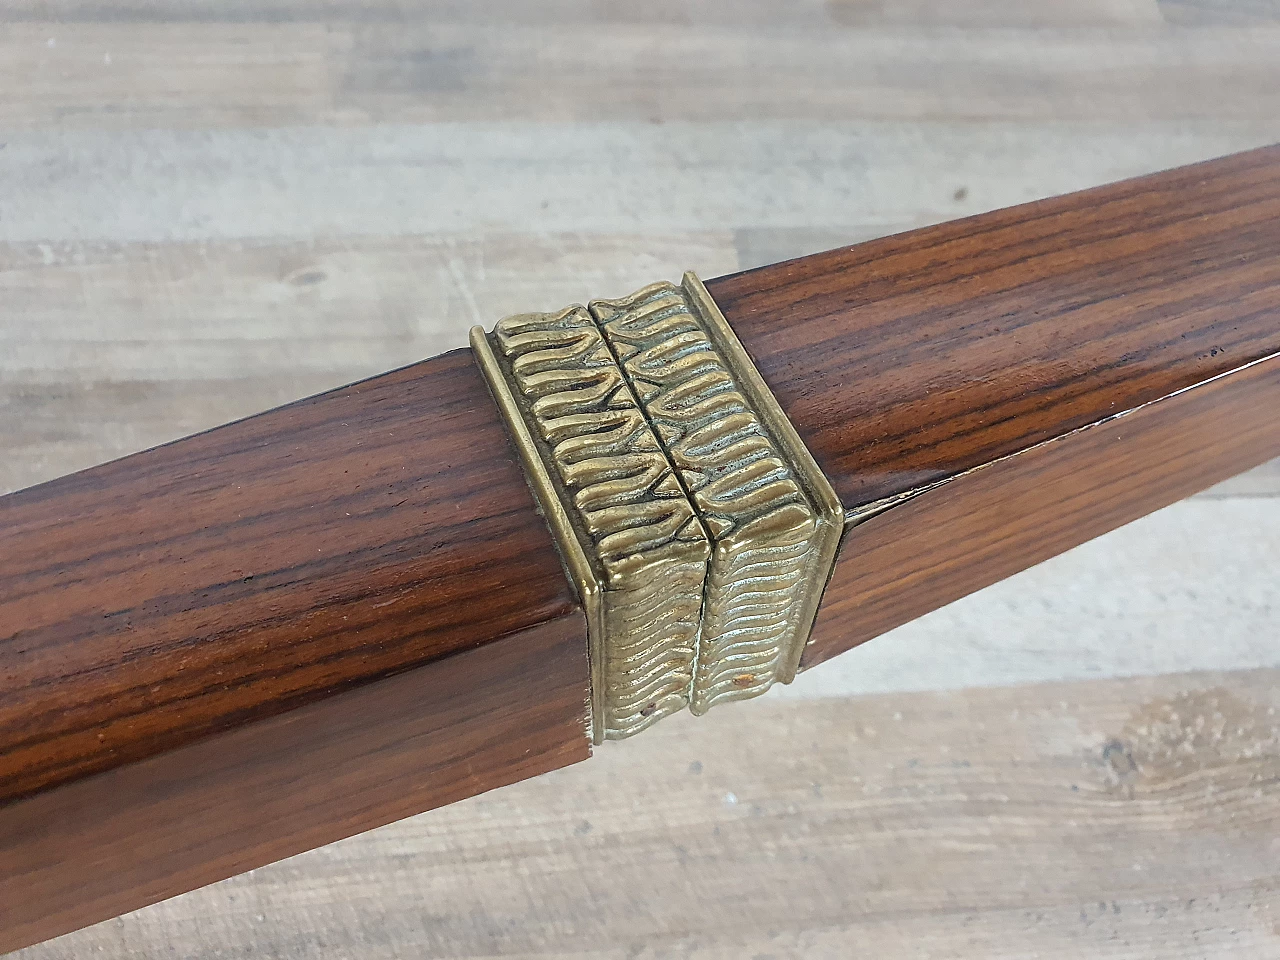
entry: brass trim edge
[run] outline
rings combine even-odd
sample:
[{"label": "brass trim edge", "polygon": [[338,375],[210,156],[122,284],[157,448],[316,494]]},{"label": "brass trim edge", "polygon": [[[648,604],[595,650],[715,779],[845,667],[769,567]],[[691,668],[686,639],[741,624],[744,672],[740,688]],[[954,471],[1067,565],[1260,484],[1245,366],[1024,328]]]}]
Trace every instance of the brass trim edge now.
[{"label": "brass trim edge", "polygon": [[688,705],[697,658],[701,611],[710,540],[598,327],[583,306],[573,306],[557,313],[522,314],[504,318],[484,340],[482,370],[508,402],[502,408],[525,463],[536,463],[534,487],[566,556],[566,563],[586,602],[592,671],[592,734],[595,741],[626,738]]},{"label": "brass trim edge", "polygon": [[597,300],[558,312],[507,316],[490,334],[473,327],[470,341],[586,612],[591,675],[592,740],[627,738],[686,705],[697,715],[722,702],[752,698],[794,678],[837,554],[844,518],[838,497],[708,292],[695,275],[687,272],[680,286],[659,282],[619,300]]},{"label": "brass trim edge", "polygon": [[835,490],[763,378],[750,355],[702,282],[691,270],[684,274],[682,286],[688,298],[704,321],[710,334],[754,405],[755,411],[784,450],[819,514],[822,532],[811,568],[812,582],[818,585],[806,594],[801,619],[804,625],[802,638],[794,647],[778,679],[783,683],[792,683],[796,674],[825,590],[833,570],[844,526],[844,508]]},{"label": "brass trim edge", "polygon": [[587,622],[592,698],[591,722],[593,739],[597,744],[603,740],[603,711],[595,701],[604,689],[602,644],[604,639],[602,604],[599,585],[585,550],[572,523],[499,362],[482,327],[477,325],[470,329],[469,338],[471,347],[517,450],[526,477],[541,511],[551,529],[571,582],[577,590]]}]

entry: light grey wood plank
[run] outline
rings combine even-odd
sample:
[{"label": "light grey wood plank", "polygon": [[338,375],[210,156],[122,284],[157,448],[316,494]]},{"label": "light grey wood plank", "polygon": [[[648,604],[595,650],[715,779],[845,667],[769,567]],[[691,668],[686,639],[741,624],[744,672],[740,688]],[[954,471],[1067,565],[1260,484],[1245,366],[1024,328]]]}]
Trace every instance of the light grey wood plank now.
[{"label": "light grey wood plank", "polygon": [[729,232],[661,236],[557,234],[373,237],[304,242],[239,241],[156,244],[80,243],[0,245],[0,450],[0,491],[20,488],[466,344],[466,330],[476,322],[489,326],[506,314],[533,309],[554,309],[595,296],[621,296],[659,278],[677,279],[689,267],[710,276],[734,270],[737,258]]},{"label": "light grey wood plank", "polygon": [[357,837],[17,954],[16,960],[153,955],[188,957],[518,958],[967,957],[991,960],[1118,958],[1268,960],[1280,953],[1280,840],[1280,670],[799,702],[756,701],[699,717],[673,717],[634,740],[605,746],[592,761]]},{"label": "light grey wood plank", "polygon": [[710,277],[736,269],[737,255],[728,231],[672,234],[497,233],[480,231],[461,235],[354,237],[292,241],[229,240],[216,242],[135,243],[85,242],[0,244],[0,291],[6,318],[0,322],[0,367],[7,382],[96,382],[223,379],[287,371],[366,375],[465,345],[468,327],[523,310],[553,309],[594,296],[620,296],[658,278],[677,278],[688,268]]},{"label": "light grey wood plank", "polygon": [[659,235],[742,229],[893,230],[999,207],[1256,146],[1265,141],[1280,114],[1251,129],[1152,124],[1130,128],[1031,124],[984,126],[888,123],[463,124],[253,131],[34,131],[9,134],[0,159],[0,242],[201,240],[252,237],[297,238],[491,232]]},{"label": "light grey wood plank", "polygon": [[118,128],[159,125],[189,128],[305,123],[334,115],[334,97],[341,84],[349,36],[320,24],[129,24],[15,23],[0,32],[0,129],[84,126]]},{"label": "light grey wood plank", "polygon": [[[735,23],[759,26],[782,23],[835,24],[827,0],[790,0],[786,4],[770,0],[650,0],[644,4],[602,3],[597,0],[535,0],[531,2],[495,2],[479,4],[461,0],[251,0],[121,0],[115,3],[91,0],[10,0],[0,12],[0,22],[155,22],[160,23],[219,22],[230,23],[415,21],[480,25],[558,25],[588,23],[632,23],[677,27],[701,23]],[[1064,0],[1064,6],[1090,8],[1111,4],[1122,9],[1130,0]]]},{"label": "light grey wood plank", "polygon": [[1280,61],[1280,29],[1216,30],[959,30],[950,25],[875,27],[849,30],[718,28],[678,31],[620,25],[589,25],[515,31],[419,25],[374,25],[356,29],[350,69],[339,103],[383,122],[532,117],[553,120],[687,119],[696,120],[785,118],[795,120],[902,119],[1108,121],[1202,118],[1217,121],[1275,116],[1280,104],[1276,62]]},{"label": "light grey wood plank", "polygon": [[1237,497],[1252,497],[1259,498],[1280,496],[1280,460],[1276,460],[1217,485],[1200,495],[1205,498],[1214,499]]},{"label": "light grey wood plank", "polygon": [[1025,3],[1014,0],[896,0],[831,0],[828,6],[832,19],[841,24],[856,26],[891,24],[924,28],[941,25],[969,28],[977,26],[1059,28],[1075,28],[1091,26],[1148,26],[1164,22],[1157,0],[1072,0],[1048,3]]},{"label": "light grey wood plank", "polygon": [[1167,22],[1180,25],[1201,26],[1248,26],[1280,24],[1280,0],[1159,0],[1160,11]]},{"label": "light grey wood plank", "polygon": [[1018,0],[913,0],[889,3],[878,0],[743,0],[651,0],[645,3],[601,3],[596,0],[538,0],[534,2],[480,4],[459,0],[407,3],[400,0],[126,0],[113,4],[97,0],[10,0],[0,12],[0,22],[46,21],[129,22],[171,22],[408,21],[494,25],[571,25],[585,23],[657,24],[669,29],[705,24],[761,27],[782,25],[837,26],[882,23],[981,25],[1063,26],[1148,24],[1159,20],[1158,0],[1058,0],[1051,4],[1027,4]]},{"label": "light grey wood plank", "polygon": [[910,21],[836,29],[824,24],[700,24],[677,29],[667,23],[451,24],[425,18],[393,23],[59,23],[15,23],[0,34],[0,125],[9,129],[69,126],[104,129],[464,121],[623,122],[802,120],[829,122],[881,119],[1111,123],[1170,121],[1265,123],[1280,114],[1280,26],[1176,30],[1157,24],[1147,29],[975,27],[945,18],[927,27]]}]

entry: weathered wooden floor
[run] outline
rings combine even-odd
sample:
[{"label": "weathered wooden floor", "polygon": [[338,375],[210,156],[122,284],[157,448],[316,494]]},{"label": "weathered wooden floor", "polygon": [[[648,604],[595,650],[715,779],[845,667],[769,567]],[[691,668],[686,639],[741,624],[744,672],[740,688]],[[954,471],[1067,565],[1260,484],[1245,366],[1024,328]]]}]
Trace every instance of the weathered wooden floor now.
[{"label": "weathered wooden floor", "polygon": [[[875,0],[425,3],[343,0],[13,0],[0,13],[0,490],[14,489],[463,344],[470,323],[632,289],[690,268],[708,276],[1280,139],[1280,3],[1275,0]],[[764,700],[699,719],[676,718],[579,766],[373,832],[22,952],[20,958],[684,957],[1277,958],[1280,944],[1280,461],[1259,469],[872,642]]]}]

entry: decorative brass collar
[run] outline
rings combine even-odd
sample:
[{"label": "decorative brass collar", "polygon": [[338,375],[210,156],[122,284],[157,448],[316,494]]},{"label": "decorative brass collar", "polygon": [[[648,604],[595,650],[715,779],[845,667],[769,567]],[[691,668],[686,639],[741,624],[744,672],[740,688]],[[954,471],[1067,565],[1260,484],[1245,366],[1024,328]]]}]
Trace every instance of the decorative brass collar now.
[{"label": "decorative brass collar", "polygon": [[843,513],[833,490],[702,283],[688,272],[681,286],[658,282],[620,300],[600,300],[554,313],[521,314],[500,321],[491,335],[473,327],[470,339],[586,612],[592,670],[592,722],[594,742],[628,737],[686,706],[700,715],[719,703],[759,696],[774,683],[792,681],[835,559]]}]

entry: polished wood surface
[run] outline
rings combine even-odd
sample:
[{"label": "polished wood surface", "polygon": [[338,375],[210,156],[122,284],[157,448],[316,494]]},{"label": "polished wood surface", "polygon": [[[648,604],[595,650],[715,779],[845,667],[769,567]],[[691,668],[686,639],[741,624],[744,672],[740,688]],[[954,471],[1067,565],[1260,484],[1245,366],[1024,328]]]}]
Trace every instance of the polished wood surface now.
[{"label": "polished wood surface", "polygon": [[583,626],[579,618],[566,617],[259,721],[0,807],[0,952],[33,943],[405,817],[583,760],[590,754],[585,729]]},{"label": "polished wood surface", "polygon": [[1280,351],[1280,149],[1273,147],[924,229],[711,281],[708,286],[837,491],[851,519],[885,510],[883,517],[849,529],[804,664],[809,667],[870,637],[1280,453],[1280,385],[1268,364],[1249,370],[1248,365]]},{"label": "polished wood surface", "polygon": [[1209,379],[1280,349],[1280,145],[927,228],[710,281],[709,289],[851,511],[892,498]]},{"label": "polished wood surface", "polygon": [[804,660],[809,667],[933,610],[1263,462],[1280,452],[1280,357],[1274,357],[1167,399],[1079,430],[973,470],[848,529]]},{"label": "polished wood surface", "polygon": [[[0,851],[7,894],[0,894],[0,949],[54,934],[423,809],[585,757],[588,680],[584,621],[478,370],[462,350],[0,499]],[[343,763],[357,781],[391,766],[398,789],[360,793],[325,781]],[[94,895],[73,877],[88,862],[109,887]],[[260,817],[267,802],[283,804],[280,814],[265,831]],[[413,707],[368,685],[420,694]],[[411,765],[422,778],[409,790],[402,779]],[[324,728],[348,730],[336,744]]]}]

